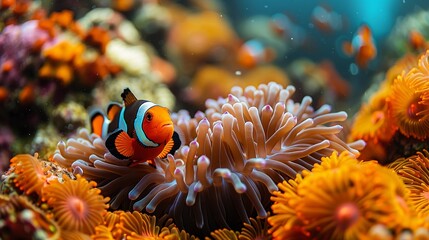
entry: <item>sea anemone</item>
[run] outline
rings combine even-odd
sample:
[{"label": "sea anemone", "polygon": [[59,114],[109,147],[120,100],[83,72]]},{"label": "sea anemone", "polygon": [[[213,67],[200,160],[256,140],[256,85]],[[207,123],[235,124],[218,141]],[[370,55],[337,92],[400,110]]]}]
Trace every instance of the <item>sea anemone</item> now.
[{"label": "sea anemone", "polygon": [[428,171],[429,163],[429,153],[427,150],[423,150],[423,152],[418,152],[417,154],[407,158],[402,158],[398,159],[394,162],[387,167],[389,167],[395,170],[402,179],[407,187],[410,189],[410,200],[414,205],[416,210],[421,217],[426,217],[429,213],[429,169]]},{"label": "sea anemone", "polygon": [[428,83],[429,65],[428,60],[429,50],[426,54],[421,56],[419,60],[418,67],[411,70],[406,74],[400,75],[396,78],[392,86],[392,91],[389,100],[392,104],[391,108],[392,116],[401,133],[407,137],[413,137],[422,140],[426,139],[429,135],[429,118],[423,116],[429,114],[429,105],[422,104],[422,93],[427,87]]},{"label": "sea anemone", "polygon": [[50,175],[47,168],[44,168],[40,161],[38,159],[38,155],[37,153],[32,156],[28,154],[21,154],[14,157],[10,160],[11,166],[16,174],[14,181],[15,185],[27,195],[34,193],[36,193],[41,197],[42,188],[45,186]]},{"label": "sea anemone", "polygon": [[[61,142],[53,159],[64,166],[72,167],[76,173],[82,173],[84,177],[98,182],[104,195],[111,196],[111,207],[115,209],[122,207],[128,208],[131,202],[134,210],[145,210],[151,213],[161,214],[168,213],[174,220],[177,225],[192,233],[207,234],[210,230],[224,228],[239,229],[244,221],[249,223],[249,217],[256,212],[259,217],[266,218],[269,204],[269,193],[277,190],[276,182],[295,177],[298,172],[312,168],[313,164],[319,162],[322,156],[329,155],[334,151],[340,152],[347,151],[356,156],[364,145],[362,141],[346,144],[335,135],[343,128],[332,123],[347,119],[346,112],[330,113],[330,107],[326,105],[315,111],[311,106],[311,98],[306,96],[300,104],[289,99],[295,90],[291,85],[285,89],[276,83],[243,89],[234,87],[227,99],[208,100],[206,113],[198,112],[192,119],[187,112],[182,111],[172,117],[178,131],[183,132],[184,144],[174,155],[168,155],[166,159],[154,159],[155,167],[145,164],[134,167],[127,167],[128,162],[114,158],[107,150],[102,139],[85,131],[81,131],[78,139],[69,139],[67,143]],[[191,216],[196,221],[184,221],[184,216]]]},{"label": "sea anemone", "polygon": [[50,184],[43,189],[43,200],[47,202],[52,209],[55,218],[62,229],[70,231],[79,231],[86,234],[90,234],[94,233],[94,227],[101,223],[108,207],[106,203],[110,200],[100,195],[100,190],[96,188],[96,183],[92,181],[89,182],[84,178],[77,174],[77,180],[72,180],[65,176],[64,177],[64,184],[57,180],[51,181]]}]

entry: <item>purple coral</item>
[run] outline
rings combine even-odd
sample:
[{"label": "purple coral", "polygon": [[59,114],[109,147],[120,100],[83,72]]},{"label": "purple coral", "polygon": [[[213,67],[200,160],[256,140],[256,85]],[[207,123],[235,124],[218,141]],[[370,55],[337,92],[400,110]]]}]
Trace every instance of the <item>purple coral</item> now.
[{"label": "purple coral", "polygon": [[9,25],[4,28],[0,35],[0,85],[11,89],[15,89],[24,86],[30,76],[35,73],[40,63],[40,56],[34,56],[34,48],[37,43],[49,41],[49,36],[47,32],[38,27],[38,21],[34,20],[23,23],[20,25]]},{"label": "purple coral", "polygon": [[9,168],[9,159],[11,158],[12,154],[11,147],[15,139],[15,137],[13,133],[9,128],[2,126],[0,126],[0,172],[3,172]]}]

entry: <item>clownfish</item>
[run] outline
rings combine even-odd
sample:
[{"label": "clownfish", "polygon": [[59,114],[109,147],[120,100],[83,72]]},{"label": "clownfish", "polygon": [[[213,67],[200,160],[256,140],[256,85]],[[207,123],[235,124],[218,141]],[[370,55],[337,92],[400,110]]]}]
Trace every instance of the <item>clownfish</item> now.
[{"label": "clownfish", "polygon": [[347,42],[347,41],[343,43],[343,50],[346,55],[350,56],[354,55],[357,65],[362,68],[366,68],[369,62],[374,59],[377,55],[377,51],[373,36],[372,37],[372,32],[368,25],[363,24],[358,30],[351,42]]},{"label": "clownfish", "polygon": [[275,54],[274,50],[268,47],[264,46],[264,44],[256,39],[252,39],[242,44],[238,50],[237,55],[237,61],[240,67],[247,69],[253,68],[262,63],[266,63],[270,62],[275,59]]},{"label": "clownfish", "polygon": [[119,159],[127,159],[131,160],[130,166],[134,166],[140,163],[146,162],[153,165],[153,159],[157,157],[161,158],[165,157],[168,153],[173,153],[180,147],[181,143],[179,135],[174,129],[174,125],[171,119],[169,110],[167,108],[146,100],[138,100],[130,90],[126,88],[121,95],[124,104],[112,103],[107,107],[107,115],[103,114],[99,109],[92,112],[90,120],[92,132],[105,139],[105,145],[112,155]]}]

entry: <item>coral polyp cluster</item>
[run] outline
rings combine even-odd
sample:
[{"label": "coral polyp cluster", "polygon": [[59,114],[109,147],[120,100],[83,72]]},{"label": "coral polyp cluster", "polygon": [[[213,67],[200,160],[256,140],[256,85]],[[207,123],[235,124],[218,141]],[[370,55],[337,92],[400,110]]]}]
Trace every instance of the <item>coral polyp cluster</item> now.
[{"label": "coral polyp cluster", "polygon": [[350,134],[348,139],[363,139],[376,144],[369,144],[362,152],[364,159],[375,159],[382,163],[389,163],[400,157],[406,156],[410,156],[425,148],[425,143],[429,135],[429,122],[428,118],[429,108],[428,98],[429,92],[429,81],[428,83],[429,63],[428,61],[429,51],[418,56],[406,55],[395,63],[387,73],[385,79],[380,86],[379,90],[370,97],[368,104],[364,104],[357,114]]},{"label": "coral polyp cluster", "polygon": [[14,170],[17,175],[14,180],[16,186],[18,187],[28,195],[32,193],[36,193],[40,196],[43,187],[47,184],[47,180],[50,174],[47,169],[43,167],[41,163],[38,159],[38,155],[32,156],[28,154],[22,154],[16,156],[10,160],[11,164],[10,165]]},{"label": "coral polyp cluster", "polygon": [[[365,236],[371,227],[377,223],[398,231],[409,228],[414,230],[422,221],[415,219],[416,215],[411,202],[409,192],[405,187],[400,178],[392,171],[374,162],[361,162],[347,153],[338,154],[334,153],[329,157],[324,157],[321,164],[310,172],[306,171],[294,180],[285,181],[279,184],[280,191],[274,192],[272,199],[275,203],[272,205],[273,215],[267,219],[272,226],[270,231],[275,239],[311,239],[315,237],[323,239],[360,239]],[[372,181],[367,181],[370,177]],[[340,160],[341,164],[337,164]]]},{"label": "coral polyp cluster", "polygon": [[427,167],[429,166],[429,154],[427,150],[422,151],[424,152],[418,152],[417,154],[407,158],[400,158],[388,166],[388,167],[393,169],[403,180],[406,186],[408,186],[410,190],[410,199],[415,206],[417,213],[422,217],[426,217],[429,212],[429,201],[428,197],[429,193],[429,172]]},{"label": "coral polyp cluster", "polygon": [[78,175],[76,180],[66,179],[64,183],[62,183],[56,180],[51,181],[49,185],[43,189],[43,200],[46,201],[49,206],[51,206],[54,217],[62,229],[70,231],[77,231],[89,234],[94,233],[94,227],[101,223],[108,207],[107,203],[109,199],[100,195],[100,190],[96,188],[96,182],[90,182]]},{"label": "coral polyp cluster", "polygon": [[[173,121],[183,134],[185,144],[173,155],[168,155],[166,159],[155,159],[156,168],[146,165],[129,168],[126,161],[116,159],[107,151],[101,138],[82,130],[79,137],[58,145],[58,150],[53,159],[63,166],[72,168],[74,172],[97,182],[103,194],[111,197],[111,207],[115,209],[131,207],[135,210],[158,214],[168,213],[178,226],[192,232],[204,232],[225,227],[236,229],[244,222],[249,222],[249,218],[256,212],[259,217],[266,217],[269,204],[267,193],[278,190],[276,183],[286,179],[294,178],[297,173],[312,168],[313,164],[320,162],[320,158],[334,151],[348,151],[353,155],[359,155],[358,149],[365,145],[359,141],[349,144],[344,143],[336,134],[342,130],[342,126],[334,124],[345,120],[347,116],[345,112],[331,113],[328,105],[315,110],[311,107],[311,97],[305,97],[301,103],[296,103],[290,99],[295,90],[292,86],[284,88],[275,83],[245,88],[233,88],[228,98],[208,101],[206,113],[198,112],[193,119],[185,110],[173,115]],[[184,216],[191,216],[195,221],[184,221]]]}]

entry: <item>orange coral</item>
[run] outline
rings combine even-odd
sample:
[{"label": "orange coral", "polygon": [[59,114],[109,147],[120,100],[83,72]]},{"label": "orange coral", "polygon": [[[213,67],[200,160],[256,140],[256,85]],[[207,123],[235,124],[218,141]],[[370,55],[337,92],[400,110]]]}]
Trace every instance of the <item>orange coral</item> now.
[{"label": "orange coral", "polygon": [[144,239],[168,239],[174,237],[174,233],[171,233],[168,227],[162,227],[156,226],[156,217],[145,214],[135,211],[133,212],[127,212],[121,213],[119,227],[126,238],[131,240]]},{"label": "orange coral", "polygon": [[33,156],[26,154],[21,154],[14,157],[10,160],[11,167],[15,168],[14,171],[17,175],[14,181],[17,187],[18,187],[28,195],[34,192],[41,196],[41,192],[43,187],[46,183],[49,176],[48,170],[44,168],[38,159],[38,155],[37,153]]},{"label": "orange coral", "polygon": [[[409,207],[406,203],[407,195],[400,189],[404,189],[400,180],[396,181],[397,176],[386,173],[387,169],[384,169],[376,164],[345,166],[335,171],[316,173],[307,176],[298,188],[298,194],[302,197],[296,208],[297,215],[305,224],[305,229],[318,238],[337,239],[357,239],[362,234],[367,232],[373,223],[381,223],[386,224],[392,227],[399,227],[403,224],[407,227],[413,216],[408,213]],[[371,177],[371,182],[366,181]]]},{"label": "orange coral", "polygon": [[250,86],[257,86],[260,84],[267,84],[270,82],[275,82],[286,88],[290,81],[286,73],[279,68],[273,65],[264,65],[256,67],[242,74],[241,72],[237,73],[231,72],[224,68],[212,65],[207,65],[200,68],[196,73],[185,93],[186,100],[197,105],[203,105],[205,101],[210,98],[215,99],[219,97],[227,97],[228,94],[233,86],[239,86],[243,88]]},{"label": "orange coral", "polygon": [[351,165],[355,165],[359,162],[354,155],[347,151],[343,151],[340,155],[335,151],[328,157],[322,157],[322,161],[320,164],[318,163],[315,164],[312,170],[312,172],[321,172],[329,170],[338,169],[343,166]]},{"label": "orange coral", "polygon": [[385,80],[385,84],[387,84],[387,86],[391,86],[393,84],[394,80],[397,76],[402,74],[402,72],[406,73],[410,71],[413,67],[417,65],[418,61],[418,57],[416,55],[412,54],[407,54],[395,62],[393,66],[390,67],[386,73]]},{"label": "orange coral", "polygon": [[58,223],[64,230],[73,231],[79,231],[86,234],[93,234],[96,226],[101,223],[108,207],[109,198],[105,198],[100,194],[100,190],[96,188],[96,183],[92,181],[89,182],[79,175],[78,175],[76,180],[72,180],[64,175],[65,182],[63,184],[57,180],[50,182],[50,184],[43,189],[43,200],[47,201],[48,205],[52,207],[54,216]]},{"label": "orange coral", "polygon": [[94,240],[105,240],[107,239],[112,240],[116,239],[117,240],[122,239],[122,234],[120,228],[119,230],[120,216],[123,212],[124,211],[117,211],[113,212],[107,212],[105,216],[104,217],[104,223],[95,227],[95,234],[90,237]]},{"label": "orange coral", "polygon": [[284,181],[278,184],[279,191],[274,191],[271,199],[274,203],[272,206],[273,216],[268,217],[268,222],[272,227],[267,231],[272,235],[274,239],[303,239],[308,238],[309,234],[304,228],[304,222],[300,219],[299,219],[295,210],[298,202],[300,201],[300,197],[297,192],[298,186],[303,180],[302,175],[298,174],[296,178],[288,181]]},{"label": "orange coral", "polygon": [[389,115],[389,105],[386,99],[389,93],[388,88],[383,88],[370,98],[370,99],[368,104],[362,106],[355,118],[349,138],[350,140],[363,139],[368,142],[370,141],[376,144],[380,141],[390,141],[396,129],[394,124]]},{"label": "orange coral", "polygon": [[169,52],[176,55],[182,65],[184,73],[191,75],[203,64],[208,62],[215,63],[220,63],[226,66],[233,62],[233,58],[230,57],[232,52],[236,51],[239,42],[236,35],[231,27],[218,13],[210,11],[205,11],[194,14],[190,14],[176,23],[170,32],[167,47]]},{"label": "orange coral", "polygon": [[[275,202],[272,206],[273,214],[267,221],[273,226],[269,231],[273,234],[274,239],[310,239],[314,238],[327,239],[357,239],[366,234],[373,224],[379,223],[385,224],[390,228],[400,231],[405,228],[414,228],[420,224],[419,219],[415,220],[416,215],[409,200],[409,192],[405,187],[401,180],[394,172],[389,169],[382,167],[377,162],[364,162],[360,163],[352,156],[344,152],[339,155],[335,153],[328,157],[324,157],[321,164],[314,167],[311,172],[305,171],[294,180],[289,180],[278,185],[281,191],[273,193],[271,200]],[[370,183],[366,180],[371,177]]]},{"label": "orange coral", "polygon": [[391,109],[392,117],[399,129],[401,133],[407,137],[413,137],[422,140],[426,139],[429,135],[429,119],[422,117],[423,113],[429,112],[429,105],[421,104],[422,96],[421,89],[424,83],[427,81],[424,77],[422,72],[416,69],[414,69],[405,75],[401,75],[396,78],[392,87],[392,92],[388,100],[392,103]]},{"label": "orange coral", "polygon": [[79,76],[79,79],[82,84],[86,86],[92,86],[96,84],[96,83],[110,75],[118,74],[122,70],[119,66],[111,62],[108,58],[103,55],[99,55],[92,59],[85,59],[84,61],[76,70]]},{"label": "orange coral", "polygon": [[69,26],[73,23],[73,12],[69,10],[63,10],[65,11],[57,12],[53,12],[50,17],[50,20],[54,23],[58,25],[63,28],[67,28]]},{"label": "orange coral", "polygon": [[64,85],[70,84],[74,74],[74,68],[82,65],[82,55],[85,47],[80,43],[72,43],[68,41],[61,41],[53,46],[44,50],[43,55],[47,60],[44,64],[39,71],[39,76],[43,78],[53,78],[58,80]]},{"label": "orange coral", "polygon": [[110,36],[108,31],[103,28],[98,26],[94,26],[87,31],[86,35],[83,40],[88,44],[98,49],[101,53],[105,53],[106,47],[110,40]]},{"label": "orange coral", "polygon": [[423,217],[428,216],[429,212],[429,172],[427,167],[429,166],[429,153],[426,149],[422,152],[419,152],[415,155],[408,158],[402,158],[398,159],[394,162],[388,166],[393,169],[400,175],[403,180],[405,184],[410,190],[410,201],[414,204],[417,211],[419,215]]}]

